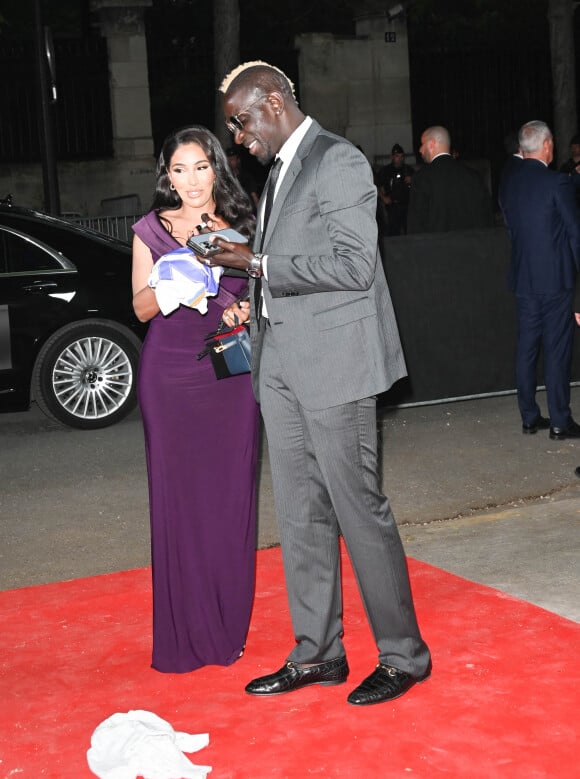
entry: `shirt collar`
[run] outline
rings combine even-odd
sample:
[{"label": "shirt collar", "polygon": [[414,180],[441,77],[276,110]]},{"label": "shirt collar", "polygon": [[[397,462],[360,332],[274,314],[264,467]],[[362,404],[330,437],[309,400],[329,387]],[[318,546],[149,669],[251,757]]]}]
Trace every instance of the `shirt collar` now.
[{"label": "shirt collar", "polygon": [[277,156],[282,159],[283,167],[284,168],[289,164],[294,157],[299,146],[311,125],[313,120],[310,116],[307,116],[299,126],[292,133],[285,142],[279,151]]},{"label": "shirt collar", "polygon": [[432,158],[431,162],[432,162],[436,159],[443,156],[447,156],[450,157],[451,155],[450,153],[446,152],[440,152]]}]

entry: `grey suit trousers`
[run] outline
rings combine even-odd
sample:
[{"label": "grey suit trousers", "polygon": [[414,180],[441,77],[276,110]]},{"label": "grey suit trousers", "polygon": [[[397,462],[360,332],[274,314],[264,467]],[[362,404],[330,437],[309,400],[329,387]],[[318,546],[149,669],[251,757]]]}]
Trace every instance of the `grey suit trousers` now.
[{"label": "grey suit trousers", "polygon": [[376,416],[376,398],[367,398],[322,410],[308,411],[300,405],[287,381],[271,328],[265,325],[259,376],[260,400],[266,431],[289,602],[296,645],[287,659],[299,663],[318,663],[344,655],[339,548],[339,530],[344,537],[369,621],[379,652],[379,660],[416,676],[423,674],[429,664],[429,651],[420,634],[413,605],[405,555],[388,499],[381,491],[378,475]]}]

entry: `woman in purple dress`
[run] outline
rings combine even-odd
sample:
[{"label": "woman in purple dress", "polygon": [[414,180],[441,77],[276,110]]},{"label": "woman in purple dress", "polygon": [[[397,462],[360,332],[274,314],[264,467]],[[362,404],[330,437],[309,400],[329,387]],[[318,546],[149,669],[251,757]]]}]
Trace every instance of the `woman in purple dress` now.
[{"label": "woman in purple dress", "polygon": [[217,329],[224,309],[245,292],[248,280],[223,275],[218,296],[208,299],[207,314],[182,306],[166,317],[160,311],[154,291],[147,284],[153,264],[160,256],[185,245],[189,236],[198,233],[203,214],[210,214],[210,227],[217,230],[230,225],[251,238],[253,220],[251,203],[232,174],[218,139],[203,127],[194,126],[176,131],[165,140],[158,164],[156,188],[151,211],[134,225],[133,258],[133,306],[139,319],[150,323],[141,356],[138,383],[139,401],[144,424],[150,507],[153,589],[153,646],[152,667],[161,672],[183,673],[211,664],[230,665],[243,653],[253,601],[255,562],[255,476],[258,442],[258,408],[253,396],[249,373],[217,381],[209,358],[197,360],[207,334]]}]

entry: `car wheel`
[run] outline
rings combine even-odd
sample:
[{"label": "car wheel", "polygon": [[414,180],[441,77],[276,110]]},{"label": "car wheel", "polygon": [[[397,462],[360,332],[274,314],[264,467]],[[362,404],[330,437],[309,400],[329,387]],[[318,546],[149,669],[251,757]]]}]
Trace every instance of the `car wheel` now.
[{"label": "car wheel", "polygon": [[136,405],[136,378],[141,342],[130,330],[112,322],[94,319],[69,324],[51,336],[40,350],[34,369],[32,379],[32,394],[41,409],[50,417],[66,425],[81,429],[98,429],[114,424],[127,415]]}]

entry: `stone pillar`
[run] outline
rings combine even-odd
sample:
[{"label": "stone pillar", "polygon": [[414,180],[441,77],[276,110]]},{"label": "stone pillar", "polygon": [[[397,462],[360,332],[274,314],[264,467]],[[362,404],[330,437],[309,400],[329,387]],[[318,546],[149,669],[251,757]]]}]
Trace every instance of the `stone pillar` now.
[{"label": "stone pillar", "polygon": [[116,158],[135,158],[153,155],[153,147],[146,42],[143,9],[152,5],[152,0],[91,0],[91,9],[96,15],[100,29],[108,44],[110,88],[114,152]]},{"label": "stone pillar", "polygon": [[352,38],[340,38],[331,34],[306,34],[297,37],[296,43],[299,53],[299,78],[301,107],[327,128],[361,146],[370,162],[377,165],[387,163],[393,143],[401,143],[412,163],[413,148],[407,27],[404,16],[390,22],[384,13],[363,15],[356,20],[356,36]]}]

